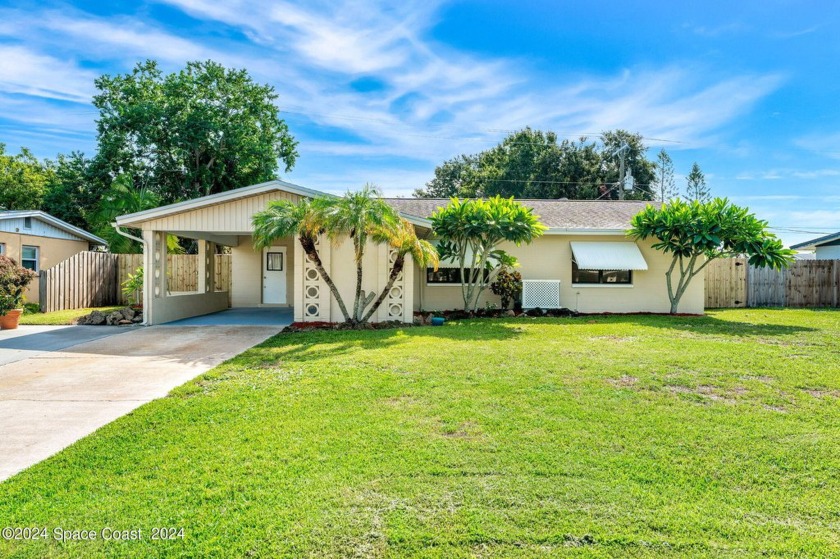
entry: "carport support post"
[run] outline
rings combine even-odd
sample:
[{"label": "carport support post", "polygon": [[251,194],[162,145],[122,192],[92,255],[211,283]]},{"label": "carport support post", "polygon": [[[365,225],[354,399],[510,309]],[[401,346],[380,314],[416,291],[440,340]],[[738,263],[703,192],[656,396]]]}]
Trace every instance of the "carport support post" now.
[{"label": "carport support post", "polygon": [[198,240],[198,274],[197,291],[200,293],[209,293],[215,291],[214,281],[215,269],[215,265],[214,261],[215,255],[215,244],[209,241],[203,240]]},{"label": "carport support post", "polygon": [[144,260],[144,319],[147,324],[155,324],[155,307],[161,303],[166,291],[166,262],[167,256],[166,233],[162,231],[143,230],[143,238],[145,242]]}]

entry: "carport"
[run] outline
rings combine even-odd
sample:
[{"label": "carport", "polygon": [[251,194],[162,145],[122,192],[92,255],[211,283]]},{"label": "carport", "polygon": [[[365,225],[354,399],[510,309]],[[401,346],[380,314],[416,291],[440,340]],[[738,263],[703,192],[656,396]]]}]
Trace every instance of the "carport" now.
[{"label": "carport", "polygon": [[165,326],[271,326],[280,328],[290,325],[294,320],[292,307],[246,307],[244,308],[233,308],[213,313],[186,318],[166,323]]}]

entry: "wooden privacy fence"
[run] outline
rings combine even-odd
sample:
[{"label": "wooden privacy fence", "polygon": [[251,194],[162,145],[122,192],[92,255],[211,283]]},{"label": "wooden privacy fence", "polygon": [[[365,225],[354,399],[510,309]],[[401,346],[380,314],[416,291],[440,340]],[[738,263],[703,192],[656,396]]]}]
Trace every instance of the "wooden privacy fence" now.
[{"label": "wooden privacy fence", "polygon": [[39,272],[39,303],[41,312],[48,312],[89,307],[115,305],[121,296],[117,275],[117,261],[119,255],[106,253],[85,251],[77,254],[51,268]]},{"label": "wooden privacy fence", "polygon": [[[81,252],[49,269],[40,271],[39,299],[42,312],[134,303],[134,296],[122,294],[122,285],[142,264],[142,254],[115,254],[96,252]],[[198,275],[198,255],[167,255],[167,290],[171,293],[196,291]],[[228,253],[215,256],[215,284],[217,290],[227,291],[230,305],[231,257]],[[138,295],[142,303],[142,292]]]},{"label": "wooden privacy fence", "polygon": [[754,307],[775,306],[798,307],[840,307],[840,260],[805,260],[795,261],[790,268],[783,270],[775,270],[750,266],[744,258],[714,260],[705,269],[705,304],[706,308],[723,307]]}]

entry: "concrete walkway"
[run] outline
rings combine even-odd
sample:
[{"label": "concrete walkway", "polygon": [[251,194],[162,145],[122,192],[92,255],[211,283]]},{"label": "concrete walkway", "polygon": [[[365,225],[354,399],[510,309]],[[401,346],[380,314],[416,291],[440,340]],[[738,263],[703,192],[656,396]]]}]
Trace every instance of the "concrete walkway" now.
[{"label": "concrete walkway", "polygon": [[48,457],[99,428],[149,401],[163,397],[176,387],[278,332],[278,327],[236,326],[217,326],[193,327],[160,326],[144,328],[134,328],[96,340],[52,351],[42,349],[27,357],[0,366],[0,481]]},{"label": "concrete walkway", "polygon": [[0,366],[17,361],[36,356],[44,352],[57,351],[71,346],[125,332],[134,327],[104,326],[36,326],[21,325],[17,329],[9,330],[0,330]]}]

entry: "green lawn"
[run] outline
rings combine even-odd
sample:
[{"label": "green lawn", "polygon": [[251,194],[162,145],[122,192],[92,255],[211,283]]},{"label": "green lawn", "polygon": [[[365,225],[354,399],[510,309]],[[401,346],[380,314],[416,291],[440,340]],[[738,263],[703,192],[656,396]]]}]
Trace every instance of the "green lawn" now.
[{"label": "green lawn", "polygon": [[[277,336],[0,485],[0,525],[76,529],[143,529],[141,542],[0,542],[1,557],[549,557],[840,557],[840,311],[716,310],[705,317],[622,316],[472,321],[398,331],[318,332]],[[183,527],[184,538],[166,542],[147,539],[153,527]]]},{"label": "green lawn", "polygon": [[125,308],[120,306],[112,307],[86,308],[70,310],[57,311],[46,313],[34,312],[36,313],[26,313],[20,317],[20,325],[63,325],[74,324],[76,319],[88,314],[95,310],[98,310],[106,314],[118,309]]}]

